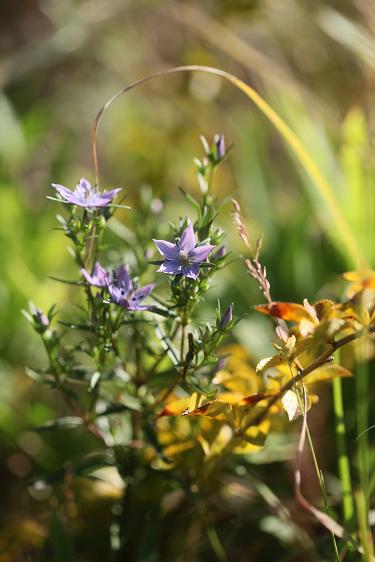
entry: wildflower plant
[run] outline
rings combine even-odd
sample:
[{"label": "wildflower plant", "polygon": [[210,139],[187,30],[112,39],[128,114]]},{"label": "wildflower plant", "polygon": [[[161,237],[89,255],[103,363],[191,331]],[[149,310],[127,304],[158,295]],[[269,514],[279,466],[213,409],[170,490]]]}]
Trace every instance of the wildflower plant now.
[{"label": "wildflower plant", "polygon": [[[353,284],[347,295],[339,303],[325,298],[316,302],[290,303],[274,301],[266,269],[260,262],[261,240],[252,245],[238,202],[234,201],[233,222],[245,247],[244,264],[250,276],[255,280],[266,303],[257,305],[256,310],[273,320],[275,354],[254,364],[242,347],[227,341],[245,311],[237,311],[225,298],[206,319],[199,312],[207,292],[229,262],[224,232],[216,223],[220,205],[215,194],[214,175],[227,155],[223,135],[216,135],[211,144],[202,138],[204,156],[193,161],[200,192],[199,200],[181,189],[181,195],[189,205],[189,216],[176,217],[167,235],[161,238],[161,215],[163,204],[147,189],[142,190],[138,208],[124,210],[134,228],[123,240],[123,254],[109,252],[104,235],[113,215],[123,205],[113,203],[121,189],[103,192],[82,178],[74,191],[57,184],[52,184],[59,196],[53,199],[64,204],[64,214],[57,216],[59,228],[69,240],[77,271],[75,279],[57,279],[76,288],[76,307],[67,321],[55,306],[46,314],[32,304],[25,315],[42,340],[47,354],[47,363],[44,369],[28,369],[28,373],[37,381],[59,391],[66,404],[66,415],[50,421],[43,429],[84,428],[96,438],[98,445],[95,453],[68,468],[73,475],[93,475],[100,466],[112,466],[123,478],[125,491],[115,510],[112,549],[135,557],[137,520],[132,520],[132,505],[141,500],[143,489],[153,489],[150,513],[160,506],[164,497],[179,489],[194,512],[201,514],[221,472],[233,469],[233,456],[257,453],[266,445],[267,436],[299,418],[306,428],[307,412],[318,400],[317,383],[351,375],[350,370],[332,361],[335,351],[347,345],[353,350],[358,341],[375,332],[375,311],[374,272],[352,272],[345,275]],[[296,470],[296,497],[334,536],[347,539],[354,548],[359,548],[357,537],[324,513],[311,506],[300,493],[300,466]],[[211,545],[217,552],[222,548],[210,529]],[[56,482],[56,475],[46,475],[47,481]]]}]

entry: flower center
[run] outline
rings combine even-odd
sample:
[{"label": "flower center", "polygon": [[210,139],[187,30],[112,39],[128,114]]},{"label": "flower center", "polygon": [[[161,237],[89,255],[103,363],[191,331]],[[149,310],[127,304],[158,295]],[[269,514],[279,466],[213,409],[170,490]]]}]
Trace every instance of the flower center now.
[{"label": "flower center", "polygon": [[180,250],[178,255],[180,263],[186,264],[190,261],[189,260],[188,252],[184,251],[185,250]]}]

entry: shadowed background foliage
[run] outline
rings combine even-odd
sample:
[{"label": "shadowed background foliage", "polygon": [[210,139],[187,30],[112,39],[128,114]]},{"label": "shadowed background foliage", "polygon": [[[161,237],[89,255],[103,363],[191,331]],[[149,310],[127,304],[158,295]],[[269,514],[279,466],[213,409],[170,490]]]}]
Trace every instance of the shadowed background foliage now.
[{"label": "shadowed background foliage", "polygon": [[[204,64],[228,70],[252,85],[295,131],[330,184],[340,210],[367,264],[374,266],[374,126],[375,8],[369,1],[235,0],[192,2],[153,0],[43,0],[2,1],[0,8],[0,179],[1,199],[0,222],[0,338],[2,399],[0,406],[0,477],[4,496],[0,510],[0,561],[49,560],[54,561],[105,560],[113,500],[117,498],[122,484],[108,477],[108,483],[80,482],[76,497],[67,499],[67,526],[53,515],[59,500],[50,491],[30,489],[27,485],[45,471],[52,471],[95,447],[92,437],[80,431],[38,435],[30,430],[64,410],[53,392],[43,390],[26,376],[24,366],[43,363],[43,352],[20,312],[30,298],[43,308],[70,302],[70,287],[50,280],[49,275],[68,277],[74,273],[65,238],[55,228],[56,206],[46,199],[52,181],[73,186],[80,175],[94,180],[91,153],[91,125],[98,108],[118,89],[150,72],[181,64]],[[251,236],[264,235],[263,259],[268,269],[274,298],[299,301],[344,290],[338,274],[354,266],[326,203],[273,127],[243,95],[213,75],[183,74],[148,83],[117,101],[105,116],[99,138],[102,188],[122,186],[132,207],[138,204],[141,186],[150,185],[165,204],[166,216],[172,219],[186,210],[179,186],[193,194],[198,192],[191,159],[202,152],[198,136],[223,132],[234,149],[216,177],[216,193],[225,200],[219,220],[228,233],[228,245],[235,255],[242,251],[230,221],[230,196],[240,199]],[[299,550],[306,532],[324,548],[328,538],[293,507],[289,468],[291,436],[274,445],[281,455],[261,467],[251,465],[251,471],[261,476],[244,489],[242,480],[227,483],[227,496],[220,498],[217,518],[232,560],[308,560]],[[236,339],[256,360],[269,350],[269,324],[250,310],[261,298],[239,260],[223,272],[220,285],[211,290],[211,303],[218,297],[234,302],[236,311],[249,313],[236,330]],[[337,484],[329,390],[313,416],[312,429],[321,466],[328,471],[332,494]],[[344,383],[349,450],[354,450],[356,406],[353,380]],[[184,551],[184,525],[174,530],[178,561],[203,560],[199,548]],[[298,531],[275,516],[271,489],[280,496],[299,526]],[[152,546],[168,531],[170,506],[165,506],[165,515],[149,527],[157,537],[144,538]],[[113,225],[113,251],[121,247],[121,236],[126,236],[127,214],[121,211]],[[156,546],[138,555],[141,562],[160,560]],[[318,486],[306,467],[312,498]],[[201,529],[190,529],[190,540],[199,542]],[[204,559],[219,559],[208,547]],[[370,408],[369,392],[363,407]]]}]

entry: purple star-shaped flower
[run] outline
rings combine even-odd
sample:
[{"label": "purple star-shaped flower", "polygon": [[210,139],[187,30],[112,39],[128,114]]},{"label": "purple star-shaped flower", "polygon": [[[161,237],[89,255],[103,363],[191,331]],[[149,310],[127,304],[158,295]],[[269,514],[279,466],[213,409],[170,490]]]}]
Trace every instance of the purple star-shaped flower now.
[{"label": "purple star-shaped flower", "polygon": [[215,246],[209,244],[198,246],[193,227],[190,221],[187,227],[183,232],[179,241],[174,244],[168,241],[162,240],[153,240],[165,260],[157,271],[173,275],[182,275],[196,280],[200,271],[200,264],[204,261]]},{"label": "purple star-shaped flower", "polygon": [[110,191],[101,193],[97,190],[96,186],[92,186],[90,182],[85,178],[81,178],[74,191],[71,190],[59,184],[52,184],[52,186],[66,202],[82,207],[87,208],[104,207],[111,203],[112,200],[121,189],[121,188],[114,189]]},{"label": "purple star-shaped flower", "polygon": [[87,270],[83,268],[80,270],[82,275],[89,284],[95,287],[102,288],[107,287],[107,286],[111,279],[109,272],[97,261],[94,266],[92,274],[90,275]]},{"label": "purple star-shaped flower", "polygon": [[148,310],[150,306],[142,304],[143,300],[151,293],[155,285],[151,284],[139,288],[134,290],[132,281],[127,267],[122,265],[113,272],[113,277],[108,285],[108,290],[111,296],[111,301],[130,311]]}]

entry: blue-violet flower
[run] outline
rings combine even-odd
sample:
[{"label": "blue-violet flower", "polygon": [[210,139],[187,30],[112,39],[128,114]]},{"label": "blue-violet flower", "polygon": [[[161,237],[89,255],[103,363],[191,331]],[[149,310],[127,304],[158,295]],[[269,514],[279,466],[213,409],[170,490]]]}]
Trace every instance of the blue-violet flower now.
[{"label": "blue-violet flower", "polygon": [[155,284],[149,284],[134,290],[133,283],[129,274],[128,267],[121,265],[114,271],[113,276],[107,286],[113,303],[117,304],[130,311],[138,311],[150,309],[150,306],[142,304],[143,300],[151,293],[154,288]]},{"label": "blue-violet flower", "polygon": [[163,240],[153,240],[161,254],[165,258],[164,262],[157,271],[173,275],[182,275],[196,280],[200,271],[200,264],[204,261],[215,246],[209,244],[198,246],[193,227],[190,221],[187,227],[183,232],[179,241],[173,243]]},{"label": "blue-violet flower", "polygon": [[101,193],[98,191],[96,186],[92,186],[90,182],[85,178],[81,178],[74,191],[71,190],[59,184],[52,184],[52,186],[66,202],[82,207],[87,208],[104,207],[111,203],[112,200],[121,189],[121,188],[114,189],[110,191]]}]

